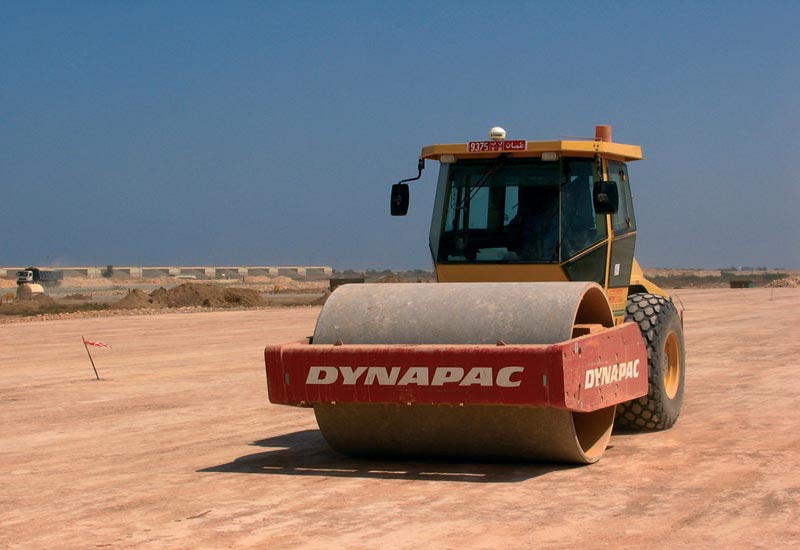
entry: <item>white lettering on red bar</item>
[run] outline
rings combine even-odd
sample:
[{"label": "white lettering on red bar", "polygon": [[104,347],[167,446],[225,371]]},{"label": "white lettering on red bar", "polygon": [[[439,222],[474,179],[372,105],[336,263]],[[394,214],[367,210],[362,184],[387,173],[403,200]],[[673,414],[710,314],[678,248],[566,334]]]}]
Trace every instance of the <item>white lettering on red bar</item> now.
[{"label": "white lettering on red bar", "polygon": [[511,380],[511,375],[518,372],[522,372],[524,369],[521,367],[505,367],[498,372],[497,378],[496,382],[498,386],[505,387],[516,387],[520,386],[521,382],[520,380],[514,381]]},{"label": "white lettering on red bar", "polygon": [[335,367],[322,366],[318,367],[311,367],[308,374],[306,382],[308,384],[331,384],[335,382],[339,375],[339,371]]},{"label": "white lettering on red bar", "polygon": [[524,151],[527,147],[527,142],[524,140],[508,140],[506,141],[479,141],[469,142],[467,145],[468,152],[493,152],[516,151]]},{"label": "white lettering on red bar", "polygon": [[481,386],[518,387],[522,384],[520,379],[511,379],[514,375],[525,370],[520,366],[507,366],[498,370],[495,378],[491,367],[473,367],[468,370],[458,367],[439,367],[432,369],[425,367],[411,367],[400,377],[400,367],[369,367],[363,366],[354,368],[349,366],[311,366],[305,383],[309,385],[329,385],[338,382],[341,374],[342,384],[350,386],[360,384],[366,385],[395,386],[415,385],[420,386],[443,386],[447,384],[457,384],[461,386]]},{"label": "white lettering on red bar", "polygon": [[355,369],[348,367],[341,367],[340,370],[344,379],[343,382],[346,385],[354,385],[358,379],[367,371],[367,367],[362,366]]},{"label": "white lettering on red bar", "polygon": [[488,367],[476,367],[471,369],[458,385],[463,386],[477,385],[491,387],[493,384],[493,380],[492,369]]},{"label": "white lettering on red bar", "polygon": [[588,389],[613,383],[628,379],[639,378],[639,367],[640,359],[636,360],[592,369],[586,371],[584,388]]},{"label": "white lettering on red bar", "polygon": [[432,386],[442,386],[447,382],[457,382],[463,379],[464,373],[464,368],[437,368],[434,374],[432,382]]},{"label": "white lettering on red bar", "polygon": [[394,385],[397,383],[400,372],[400,367],[392,367],[389,373],[385,368],[370,367],[368,370],[364,383],[367,385],[373,385],[377,379],[378,385]]}]

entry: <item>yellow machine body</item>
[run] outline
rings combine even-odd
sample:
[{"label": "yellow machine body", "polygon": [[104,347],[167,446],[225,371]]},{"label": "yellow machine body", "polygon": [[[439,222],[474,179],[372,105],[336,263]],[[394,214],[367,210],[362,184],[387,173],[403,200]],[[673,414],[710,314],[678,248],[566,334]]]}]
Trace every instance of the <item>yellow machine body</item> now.
[{"label": "yellow machine body", "polygon": [[[418,164],[419,175],[394,184],[390,200],[392,216],[408,213],[409,181],[420,180],[426,159],[440,162],[429,241],[439,284],[392,284],[344,285],[333,292],[322,309],[310,341],[267,346],[264,356],[271,402],[314,409],[321,432],[333,449],[355,455],[469,457],[590,463],[601,458],[615,425],[634,430],[668,430],[678,418],[683,394],[684,354],[681,316],[664,292],[646,279],[633,254],[637,230],[626,163],[642,159],[640,147],[612,142],[610,126],[599,126],[594,139],[550,141],[506,140],[502,128],[492,128],[489,141],[424,146]],[[511,379],[511,371],[525,378]]]}]

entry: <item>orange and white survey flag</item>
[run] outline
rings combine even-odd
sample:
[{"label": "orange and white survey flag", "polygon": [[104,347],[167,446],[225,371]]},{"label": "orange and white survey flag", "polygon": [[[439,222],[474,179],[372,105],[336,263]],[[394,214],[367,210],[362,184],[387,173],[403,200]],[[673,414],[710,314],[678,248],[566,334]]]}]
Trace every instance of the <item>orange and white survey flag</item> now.
[{"label": "orange and white survey flag", "polygon": [[91,346],[105,348],[112,349],[112,346],[106,343],[97,341],[86,340],[84,339],[85,344]]}]

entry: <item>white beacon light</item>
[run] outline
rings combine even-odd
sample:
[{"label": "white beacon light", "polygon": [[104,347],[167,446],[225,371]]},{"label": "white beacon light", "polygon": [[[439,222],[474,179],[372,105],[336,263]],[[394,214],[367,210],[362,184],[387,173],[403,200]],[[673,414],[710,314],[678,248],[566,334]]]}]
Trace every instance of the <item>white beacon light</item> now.
[{"label": "white beacon light", "polygon": [[501,127],[492,127],[489,133],[489,136],[492,141],[501,141],[505,140],[506,136],[506,130]]}]

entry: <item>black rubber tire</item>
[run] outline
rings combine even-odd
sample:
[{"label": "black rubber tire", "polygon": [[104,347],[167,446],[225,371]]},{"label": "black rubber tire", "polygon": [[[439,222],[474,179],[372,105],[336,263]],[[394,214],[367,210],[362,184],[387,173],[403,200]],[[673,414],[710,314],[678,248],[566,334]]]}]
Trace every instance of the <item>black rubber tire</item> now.
[{"label": "black rubber tire", "polygon": [[[680,413],[684,391],[685,369],[685,349],[682,325],[679,313],[670,299],[649,293],[639,293],[629,295],[626,308],[626,322],[634,322],[638,324],[647,347],[649,388],[648,395],[617,405],[615,427],[633,431],[657,431],[671,428],[677,420]],[[672,341],[673,353],[677,351],[679,363],[679,373],[673,375],[671,382],[674,395],[670,398],[665,377],[668,362],[666,348],[670,333],[674,335]]]}]

